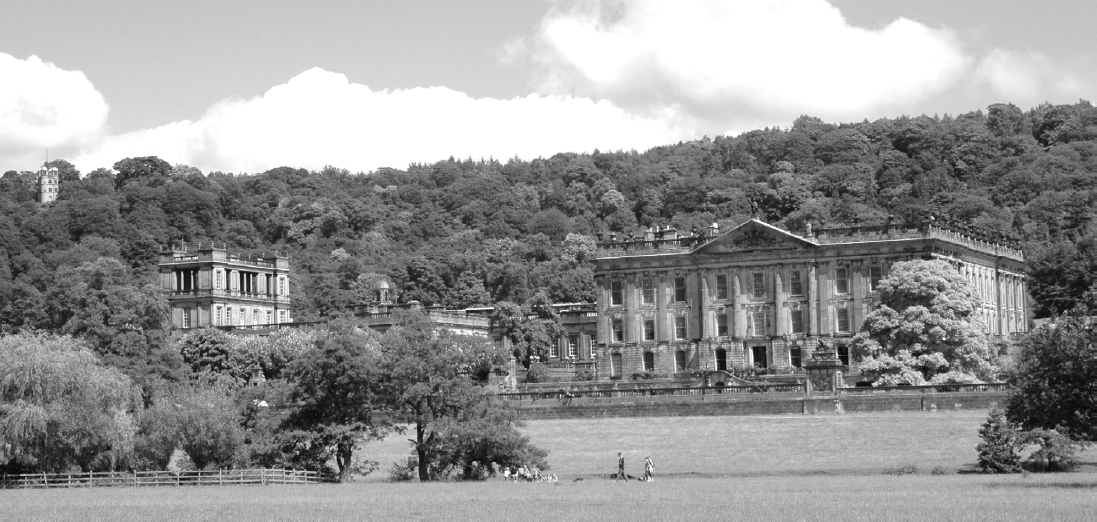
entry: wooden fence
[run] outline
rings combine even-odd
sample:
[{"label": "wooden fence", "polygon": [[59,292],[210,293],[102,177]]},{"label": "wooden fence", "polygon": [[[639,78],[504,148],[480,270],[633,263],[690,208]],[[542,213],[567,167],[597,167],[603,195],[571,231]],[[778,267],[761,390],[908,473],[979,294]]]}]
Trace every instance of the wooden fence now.
[{"label": "wooden fence", "polygon": [[12,474],[0,476],[0,489],[55,488],[119,487],[243,485],[300,484],[317,484],[323,481],[319,472],[278,469],[245,469],[243,470],[217,470],[172,472],[164,471],[112,472]]}]

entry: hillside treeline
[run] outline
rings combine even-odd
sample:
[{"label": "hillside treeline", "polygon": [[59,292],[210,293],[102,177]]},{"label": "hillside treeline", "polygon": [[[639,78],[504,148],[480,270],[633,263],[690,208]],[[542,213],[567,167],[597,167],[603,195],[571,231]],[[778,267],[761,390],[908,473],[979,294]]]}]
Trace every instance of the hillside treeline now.
[{"label": "hillside treeline", "polygon": [[[800,232],[809,221],[814,226],[924,219],[930,212],[998,241],[1021,243],[1031,264],[1033,307],[1038,317],[1069,309],[1092,293],[1097,262],[1093,220],[1097,165],[1097,109],[1084,100],[1072,105],[1042,105],[1026,111],[1007,103],[956,116],[918,116],[837,125],[803,115],[788,129],[767,129],[634,151],[567,153],[529,160],[453,159],[357,174],[331,166],[317,172],[283,166],[259,174],[207,173],[152,157],[124,158],[110,167],[81,174],[63,160],[49,162],[63,172],[58,202],[41,208],[35,203],[35,173],[8,171],[0,180],[0,325],[6,332],[30,328],[88,336],[118,356],[156,346],[156,289],[152,286],[158,250],[170,242],[193,245],[212,241],[248,255],[279,251],[292,257],[295,319],[308,320],[338,315],[367,298],[371,283],[381,276],[391,281],[401,300],[455,308],[509,301],[522,304],[542,288],[554,302],[592,301],[593,279],[588,259],[594,234],[610,230],[626,235],[660,224],[687,231],[717,222],[725,229],[749,218],[753,200],[767,221]],[[117,294],[147,307],[121,311],[110,308]]]}]

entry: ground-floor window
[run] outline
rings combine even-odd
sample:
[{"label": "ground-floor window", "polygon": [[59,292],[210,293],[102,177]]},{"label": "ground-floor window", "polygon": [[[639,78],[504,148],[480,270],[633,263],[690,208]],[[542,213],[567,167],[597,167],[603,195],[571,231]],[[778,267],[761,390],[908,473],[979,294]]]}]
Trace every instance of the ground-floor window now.
[{"label": "ground-floor window", "polygon": [[790,363],[792,367],[798,368],[802,367],[802,352],[800,346],[793,346],[790,350]]},{"label": "ground-floor window", "polygon": [[651,372],[655,370],[655,362],[654,353],[649,351],[643,353],[643,361],[644,371]]},{"label": "ground-floor window", "polygon": [[191,328],[191,323],[190,310],[185,308],[180,311],[182,311],[182,328]]},{"label": "ground-floor window", "polygon": [[611,355],[611,376],[619,378],[622,376],[622,358],[620,353],[616,353]]},{"label": "ground-floor window", "polygon": [[850,358],[849,347],[846,345],[839,345],[837,348],[837,354],[839,359],[843,365],[848,366],[850,365]]},{"label": "ground-floor window", "polygon": [[716,371],[727,371],[727,351],[724,349],[718,349],[715,354],[716,358]]},{"label": "ground-floor window", "polygon": [[675,352],[675,363],[676,371],[680,372],[685,370],[687,361],[686,356],[686,352],[683,350],[679,350]]},{"label": "ground-floor window", "polygon": [[568,357],[572,359],[578,358],[579,348],[579,334],[573,334],[568,336]]},{"label": "ground-floor window", "polygon": [[755,368],[764,368],[768,367],[767,354],[767,346],[751,346],[752,363]]}]

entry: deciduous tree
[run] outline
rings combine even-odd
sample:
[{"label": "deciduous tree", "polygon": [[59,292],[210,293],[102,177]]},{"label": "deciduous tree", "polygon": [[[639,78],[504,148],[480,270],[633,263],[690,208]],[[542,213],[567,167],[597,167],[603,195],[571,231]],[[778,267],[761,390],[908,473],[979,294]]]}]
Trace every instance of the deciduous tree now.
[{"label": "deciduous tree", "polygon": [[915,260],[892,265],[888,276],[879,283],[880,304],[866,317],[861,329],[851,343],[852,352],[861,360],[861,371],[878,385],[913,384],[952,382],[971,382],[994,379],[997,369],[992,363],[994,355],[976,313],[979,305],[974,289],[957,271],[944,261]]}]

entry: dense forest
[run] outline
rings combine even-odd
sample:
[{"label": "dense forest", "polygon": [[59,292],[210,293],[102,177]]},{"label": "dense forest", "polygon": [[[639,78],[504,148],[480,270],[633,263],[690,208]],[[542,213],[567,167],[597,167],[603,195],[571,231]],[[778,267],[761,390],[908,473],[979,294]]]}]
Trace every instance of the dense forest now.
[{"label": "dense forest", "polygon": [[791,230],[894,219],[919,221],[932,213],[998,241],[1021,243],[1031,266],[1033,308],[1039,318],[1072,308],[1079,301],[1092,300],[1097,269],[1097,228],[1093,228],[1097,187],[1097,108],[1082,100],[1074,105],[1042,105],[1026,111],[1007,103],[956,116],[920,116],[837,124],[802,115],[789,129],[766,129],[633,151],[566,153],[531,160],[453,159],[357,174],[333,166],[314,172],[285,166],[256,174],[209,172],[151,157],[127,158],[84,174],[62,159],[48,163],[62,171],[59,200],[41,208],[35,201],[36,171],[6,171],[0,180],[0,328],[7,332],[31,329],[74,334],[91,340],[105,356],[134,365],[131,354],[152,354],[163,341],[153,277],[158,251],[170,242],[216,242],[245,255],[277,251],[291,256],[295,320],[311,320],[339,316],[364,299],[377,277],[390,279],[401,300],[457,308],[507,301],[522,304],[542,289],[553,302],[592,301],[593,279],[588,259],[595,234],[609,230],[628,235],[658,224],[688,230],[718,222],[725,230],[749,218],[754,201],[767,221]]}]

